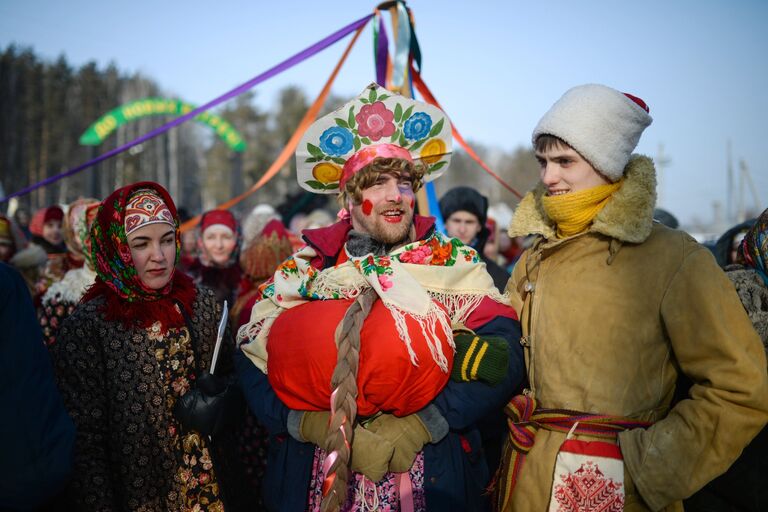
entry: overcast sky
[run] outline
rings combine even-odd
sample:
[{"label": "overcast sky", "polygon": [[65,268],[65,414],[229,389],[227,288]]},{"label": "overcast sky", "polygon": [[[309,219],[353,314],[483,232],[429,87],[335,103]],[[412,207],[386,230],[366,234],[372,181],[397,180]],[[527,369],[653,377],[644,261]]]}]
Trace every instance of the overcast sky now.
[{"label": "overcast sky", "polygon": [[[661,176],[660,203],[684,221],[711,219],[713,202],[726,206],[726,144],[730,139],[735,171],[743,158],[754,181],[762,208],[768,206],[768,167],[764,153],[768,107],[768,2],[762,0],[651,0],[644,2],[595,1],[452,1],[413,0],[407,4],[412,8],[423,56],[423,77],[465,138],[508,150],[530,143],[530,132],[543,113],[569,87],[595,81],[644,98],[655,121],[646,131],[636,151],[656,157],[662,144],[669,162]],[[168,0],[161,2],[138,0],[127,2],[0,0],[0,47],[16,42],[51,60],[62,54],[76,67],[94,59],[102,67],[113,61],[122,72],[138,71],[156,80],[167,93],[198,105],[211,100],[370,11],[376,5],[359,0],[214,2]],[[279,89],[292,83],[301,86],[311,99],[316,96],[342,52],[346,39],[306,62],[256,88],[258,104],[269,109]],[[352,97],[374,78],[371,28],[369,24],[335,83],[334,94]],[[752,206],[751,194],[745,194],[747,206]]]}]

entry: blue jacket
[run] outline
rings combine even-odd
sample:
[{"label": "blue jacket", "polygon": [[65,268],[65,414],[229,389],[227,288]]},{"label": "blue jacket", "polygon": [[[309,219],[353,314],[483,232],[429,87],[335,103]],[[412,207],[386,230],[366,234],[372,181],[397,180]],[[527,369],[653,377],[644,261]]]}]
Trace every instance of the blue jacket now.
[{"label": "blue jacket", "polygon": [[74,424],[66,412],[55,382],[53,370],[28,289],[18,272],[4,263],[0,263],[0,416],[0,437],[3,441],[3,447],[0,451],[0,506],[4,510],[33,510],[42,505],[62,489],[71,470],[75,435]]},{"label": "blue jacket", "polygon": [[[481,382],[461,383],[450,381],[433,402],[449,425],[449,433],[440,442],[424,445],[425,494],[428,509],[436,511],[488,510],[489,504],[483,493],[491,478],[481,448],[480,435],[474,424],[481,418],[503,407],[516,391],[524,375],[524,365],[522,349],[519,343],[520,330],[518,321],[504,316],[495,316],[475,331],[479,334],[503,336],[508,342],[510,354],[506,378],[499,384],[492,387]],[[269,441],[267,467],[262,485],[264,501],[268,510],[284,512],[304,511],[306,507],[315,445],[299,442],[288,434],[287,424],[289,409],[281,402],[268,382],[267,376],[251,363],[241,351],[236,351],[235,364],[245,396],[252,411],[269,432]],[[342,247],[349,229],[348,223],[341,222],[327,228],[305,232],[305,238],[324,258],[326,264],[331,264]],[[433,230],[432,219],[416,217],[417,234],[421,239]],[[312,243],[321,238],[321,243]]]}]

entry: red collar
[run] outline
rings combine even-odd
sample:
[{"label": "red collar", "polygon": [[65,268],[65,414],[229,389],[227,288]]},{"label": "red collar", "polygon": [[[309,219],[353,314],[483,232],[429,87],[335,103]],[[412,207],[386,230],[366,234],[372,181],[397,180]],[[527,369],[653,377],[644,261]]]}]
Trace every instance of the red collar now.
[{"label": "red collar", "polygon": [[[314,248],[324,257],[335,257],[341,250],[348,237],[348,233],[352,228],[351,223],[347,218],[329,226],[321,228],[304,230],[302,234],[305,241]],[[433,230],[435,223],[435,217],[430,217],[414,215],[414,225],[416,233],[416,239],[420,240],[426,237]]]}]

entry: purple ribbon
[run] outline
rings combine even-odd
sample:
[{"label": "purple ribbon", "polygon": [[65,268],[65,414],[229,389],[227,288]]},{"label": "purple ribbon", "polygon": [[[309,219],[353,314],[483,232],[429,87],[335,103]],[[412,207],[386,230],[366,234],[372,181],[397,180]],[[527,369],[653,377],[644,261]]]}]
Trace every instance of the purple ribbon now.
[{"label": "purple ribbon", "polygon": [[0,199],[0,203],[4,203],[14,197],[18,197],[62,179],[68,177],[165,132],[181,124],[203,112],[221,103],[240,95],[258,84],[288,69],[325,49],[352,32],[365,25],[374,15],[370,14],[346,26],[325,38],[239,86],[211,101],[157,128],[146,134],[74,168],[50,177]]},{"label": "purple ribbon", "polygon": [[382,87],[386,87],[386,75],[388,51],[388,45],[389,45],[384,22],[383,21],[383,16],[379,15],[379,26],[377,42],[377,48],[375,49],[376,61],[376,67],[377,83]]}]

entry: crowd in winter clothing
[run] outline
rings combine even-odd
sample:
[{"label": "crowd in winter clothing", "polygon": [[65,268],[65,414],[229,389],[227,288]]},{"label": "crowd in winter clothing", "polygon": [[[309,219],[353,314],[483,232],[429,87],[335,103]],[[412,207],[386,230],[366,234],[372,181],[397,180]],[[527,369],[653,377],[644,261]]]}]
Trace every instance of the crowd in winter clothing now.
[{"label": "crowd in winter clothing", "polygon": [[490,215],[487,197],[467,185],[449,190],[438,201],[445,232],[440,232],[433,217],[416,214],[417,191],[449,168],[451,123],[439,109],[372,85],[340,109],[321,118],[302,136],[297,153],[297,181],[307,192],[338,195],[338,215],[329,208],[286,216],[264,203],[241,216],[227,210],[204,211],[193,229],[160,183],[142,182],[122,186],[102,200],[90,197],[0,219],[0,342],[5,448],[0,456],[0,509],[110,511],[495,510],[499,511],[680,510],[765,510],[768,445],[768,211],[727,231],[711,252],[680,229],[671,213],[656,209],[656,173],[652,159],[631,153],[652,119],[643,99],[595,84],[574,87],[552,106],[533,131],[532,142],[542,181],[522,198],[508,226],[498,227]]}]

